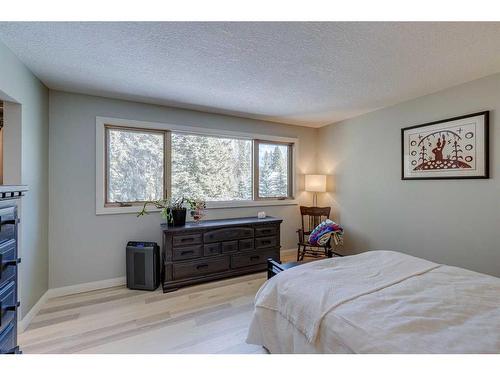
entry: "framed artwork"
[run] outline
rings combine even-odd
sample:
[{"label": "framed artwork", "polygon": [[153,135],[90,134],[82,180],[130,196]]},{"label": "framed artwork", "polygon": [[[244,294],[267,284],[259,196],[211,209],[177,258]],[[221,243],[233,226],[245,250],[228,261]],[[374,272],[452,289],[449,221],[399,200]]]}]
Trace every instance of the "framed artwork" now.
[{"label": "framed artwork", "polygon": [[467,115],[405,128],[401,129],[402,145],[402,180],[423,179],[458,179],[489,178],[489,160],[488,139],[489,111]]}]

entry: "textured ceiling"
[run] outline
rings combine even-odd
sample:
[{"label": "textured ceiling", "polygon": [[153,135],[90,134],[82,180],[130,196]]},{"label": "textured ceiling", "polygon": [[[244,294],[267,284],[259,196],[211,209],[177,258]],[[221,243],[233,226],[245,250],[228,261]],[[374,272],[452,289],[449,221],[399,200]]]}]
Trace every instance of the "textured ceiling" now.
[{"label": "textured ceiling", "polygon": [[500,23],[338,23],[231,23],[227,22],[193,23],[9,23],[1,22],[0,38],[49,88],[168,105],[308,126],[321,126],[500,71]]}]

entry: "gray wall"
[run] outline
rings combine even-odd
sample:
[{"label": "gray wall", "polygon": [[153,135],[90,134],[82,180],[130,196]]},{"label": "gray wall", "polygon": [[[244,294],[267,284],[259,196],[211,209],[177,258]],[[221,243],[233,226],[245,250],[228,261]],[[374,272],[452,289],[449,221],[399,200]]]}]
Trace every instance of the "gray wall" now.
[{"label": "gray wall", "polygon": [[[379,249],[397,250],[417,256],[490,274],[500,276],[500,178],[498,172],[500,165],[500,139],[498,135],[500,100],[500,75],[494,75],[443,91],[322,128],[318,131],[319,153],[318,168],[324,172],[334,174],[335,192],[323,197],[325,203],[333,203],[337,217],[346,229],[346,249],[352,252]],[[401,151],[400,128],[475,112],[490,110],[490,153],[491,179],[481,180],[401,181]]]},{"label": "gray wall", "polygon": [[[49,175],[50,197],[49,236],[50,288],[65,286],[120,277],[125,275],[125,262],[124,251],[127,240],[144,240],[161,241],[159,213],[138,219],[134,214],[102,215],[96,216],[95,211],[95,127],[96,115],[126,119],[169,123],[288,137],[298,137],[300,151],[297,168],[300,174],[316,172],[316,129],[272,123],[261,121],[205,113],[69,93],[50,91],[50,128]],[[244,216],[255,216],[258,210],[264,210],[270,215],[283,217],[285,221],[282,227],[283,248],[295,247],[296,241],[296,231],[300,218],[297,205],[259,208],[217,209],[209,210],[208,218],[218,218]],[[302,201],[309,202],[312,196],[302,192],[298,198]]]},{"label": "gray wall", "polygon": [[9,184],[21,183],[29,185],[30,190],[23,199],[20,209],[20,214],[22,221],[19,241],[20,245],[20,253],[23,259],[20,268],[20,285],[21,316],[24,316],[48,288],[48,225],[47,221],[48,213],[48,90],[11,52],[6,46],[0,43],[0,98],[17,104],[7,104],[6,109],[6,127],[15,127],[6,131],[4,141],[6,145],[4,162],[7,166],[4,183]]}]

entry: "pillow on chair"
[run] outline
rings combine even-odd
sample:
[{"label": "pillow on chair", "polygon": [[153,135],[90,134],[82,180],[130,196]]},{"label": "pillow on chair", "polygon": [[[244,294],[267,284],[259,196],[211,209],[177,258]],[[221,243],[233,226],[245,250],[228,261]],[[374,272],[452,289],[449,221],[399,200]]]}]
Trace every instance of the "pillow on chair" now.
[{"label": "pillow on chair", "polygon": [[309,237],[309,244],[317,246],[322,246],[326,245],[331,236],[332,233],[336,233],[340,236],[344,235],[343,234],[343,229],[340,225],[336,223],[331,220],[327,219],[319,224],[311,233]]}]

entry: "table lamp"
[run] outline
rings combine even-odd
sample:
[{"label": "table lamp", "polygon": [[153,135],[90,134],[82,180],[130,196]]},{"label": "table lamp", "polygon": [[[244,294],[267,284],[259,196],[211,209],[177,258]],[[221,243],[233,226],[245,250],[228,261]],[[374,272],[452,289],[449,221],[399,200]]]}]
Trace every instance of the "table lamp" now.
[{"label": "table lamp", "polygon": [[313,206],[317,206],[317,193],[320,192],[326,192],[326,175],[310,174],[312,175],[305,175],[305,190],[309,192],[313,192],[314,193],[313,198]]}]

